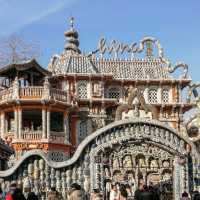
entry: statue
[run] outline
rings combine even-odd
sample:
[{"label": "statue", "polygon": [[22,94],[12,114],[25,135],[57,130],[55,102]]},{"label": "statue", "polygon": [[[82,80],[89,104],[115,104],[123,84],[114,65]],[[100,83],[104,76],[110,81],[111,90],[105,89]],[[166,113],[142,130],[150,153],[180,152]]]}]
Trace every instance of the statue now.
[{"label": "statue", "polygon": [[[151,105],[147,105],[143,96],[138,88],[130,88],[129,91],[127,103],[119,105],[117,108],[115,117],[115,121],[121,120],[122,118],[122,114],[124,111],[127,112],[134,109],[136,113],[137,110],[138,111],[138,106],[139,107],[142,109],[144,109],[146,113],[151,112],[152,114],[152,118],[154,119],[158,119],[158,112],[155,106]],[[138,100],[138,104],[135,106],[134,107],[133,102],[136,97]],[[138,112],[137,112],[138,114],[137,114],[139,118],[139,114]]]}]

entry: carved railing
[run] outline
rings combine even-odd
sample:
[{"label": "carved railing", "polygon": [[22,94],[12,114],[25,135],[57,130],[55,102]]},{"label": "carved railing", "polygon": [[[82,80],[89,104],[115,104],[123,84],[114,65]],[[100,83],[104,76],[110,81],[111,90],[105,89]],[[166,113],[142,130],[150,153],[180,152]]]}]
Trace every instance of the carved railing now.
[{"label": "carved railing", "polygon": [[38,140],[42,139],[42,131],[22,131],[22,139],[27,140]]},{"label": "carved railing", "polygon": [[35,86],[30,86],[28,87],[20,88],[19,92],[19,96],[22,98],[26,97],[41,98],[43,95],[44,88],[43,87]]},{"label": "carved railing", "polygon": [[10,89],[5,89],[0,91],[0,101],[4,101],[11,100],[13,95],[13,88],[8,88]]},{"label": "carved railing", "polygon": [[50,88],[50,96],[56,100],[61,101],[67,102],[67,92],[57,89],[52,88],[51,90]]},{"label": "carved railing", "polygon": [[46,88],[42,86],[29,86],[27,87],[22,87],[16,88],[12,87],[8,89],[6,89],[0,90],[0,103],[2,103],[8,101],[20,99],[51,99],[63,102],[67,102],[68,100],[68,93],[64,91],[58,89],[50,88]]}]

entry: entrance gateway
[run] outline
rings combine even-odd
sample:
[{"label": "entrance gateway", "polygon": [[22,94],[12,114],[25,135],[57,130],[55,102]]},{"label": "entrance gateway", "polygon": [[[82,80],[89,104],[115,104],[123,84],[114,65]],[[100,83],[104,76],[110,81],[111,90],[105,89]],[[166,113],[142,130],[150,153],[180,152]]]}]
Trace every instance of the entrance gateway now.
[{"label": "entrance gateway", "polygon": [[48,191],[51,186],[56,186],[57,190],[64,194],[67,187],[74,182],[78,182],[88,193],[97,188],[106,196],[112,183],[123,183],[129,186],[132,194],[137,187],[140,181],[144,181],[147,184],[153,185],[160,190],[162,199],[168,199],[179,200],[181,193],[185,191],[189,192],[196,188],[193,179],[193,174],[197,168],[198,162],[198,155],[194,146],[186,139],[180,137],[176,131],[168,126],[155,120],[145,119],[128,119],[117,121],[102,128],[95,132],[91,135],[84,139],[71,159],[61,162],[56,162],[49,160],[46,154],[39,150],[28,151],[13,167],[6,171],[0,172],[0,177],[3,178],[0,184],[6,188],[13,179],[23,184],[31,183],[33,190],[37,193],[44,194],[43,191]]}]

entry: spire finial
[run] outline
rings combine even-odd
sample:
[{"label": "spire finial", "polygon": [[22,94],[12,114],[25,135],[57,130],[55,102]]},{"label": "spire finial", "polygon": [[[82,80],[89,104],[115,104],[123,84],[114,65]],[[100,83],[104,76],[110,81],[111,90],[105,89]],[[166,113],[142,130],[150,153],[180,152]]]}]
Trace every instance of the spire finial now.
[{"label": "spire finial", "polygon": [[74,17],[72,15],[70,18],[70,25],[73,30],[74,27]]},{"label": "spire finial", "polygon": [[78,48],[79,46],[78,33],[74,28],[74,17],[70,17],[70,29],[65,32],[66,40],[67,38],[67,43],[65,45],[65,50],[68,51],[80,54],[81,52],[79,48]]}]

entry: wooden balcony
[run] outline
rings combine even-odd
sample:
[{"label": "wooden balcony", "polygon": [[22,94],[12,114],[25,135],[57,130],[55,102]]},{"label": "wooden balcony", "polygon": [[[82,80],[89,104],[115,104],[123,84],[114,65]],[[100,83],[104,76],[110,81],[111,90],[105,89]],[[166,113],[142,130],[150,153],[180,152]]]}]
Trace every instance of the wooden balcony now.
[{"label": "wooden balcony", "polygon": [[51,88],[47,89],[42,86],[31,86],[27,87],[23,87],[17,88],[19,89],[13,88],[5,89],[0,91],[0,104],[5,103],[10,101],[19,100],[53,100],[65,103],[68,103],[68,96],[67,92],[57,89]]},{"label": "wooden balcony", "polygon": [[[26,142],[24,141],[29,142],[40,142],[38,143],[45,142],[50,142],[60,144],[64,144],[65,139],[65,135],[64,132],[55,132],[51,131],[50,133],[50,137],[51,138],[47,139],[42,138],[42,130],[23,130],[22,132],[21,139],[17,139],[18,143],[20,141]],[[14,141],[15,142],[16,142],[15,138]]]},{"label": "wooden balcony", "polygon": [[42,131],[22,131],[22,139],[25,140],[32,140],[30,141],[37,140],[41,140],[42,138]]}]

